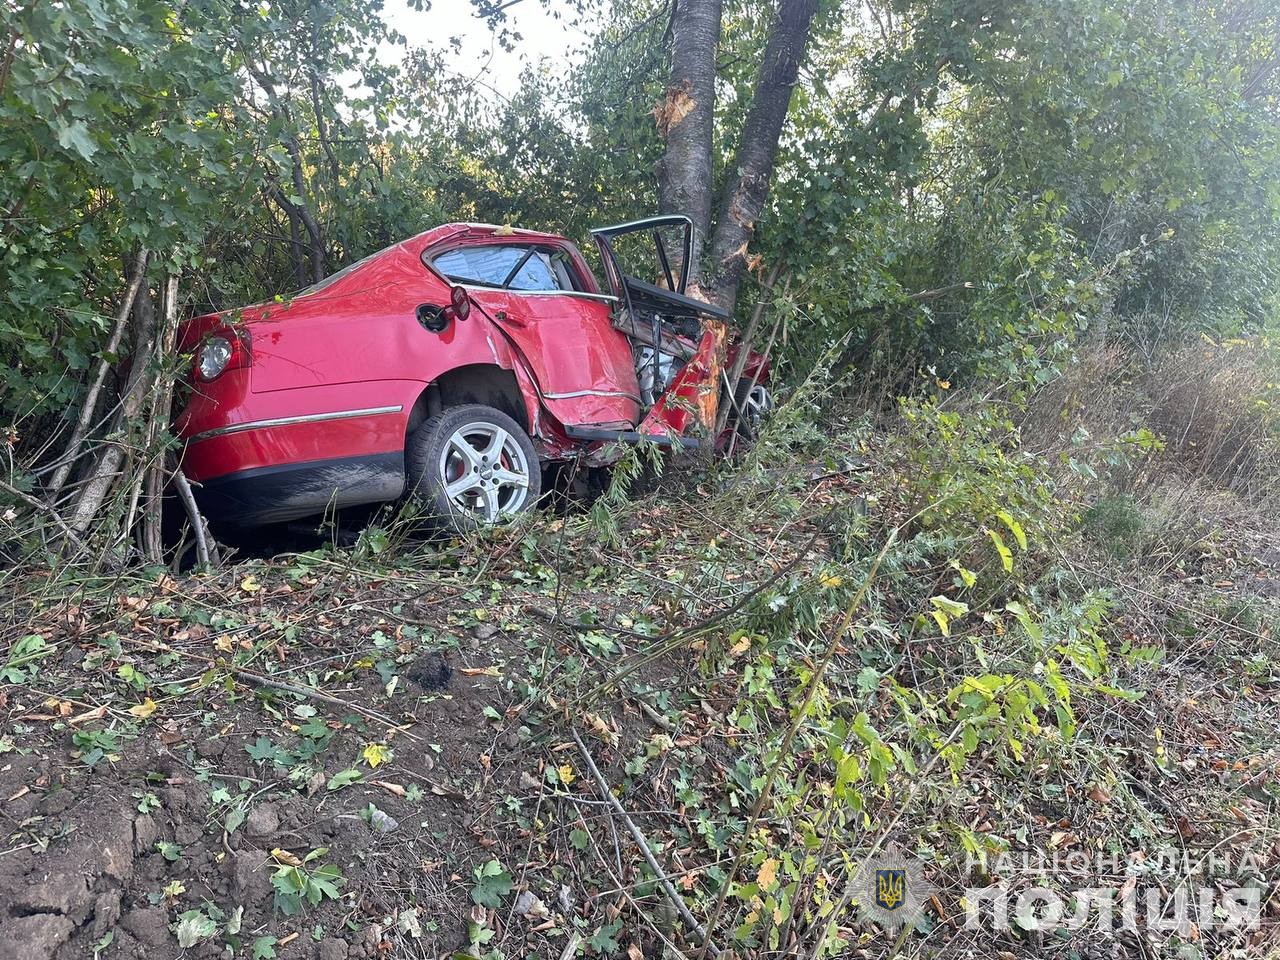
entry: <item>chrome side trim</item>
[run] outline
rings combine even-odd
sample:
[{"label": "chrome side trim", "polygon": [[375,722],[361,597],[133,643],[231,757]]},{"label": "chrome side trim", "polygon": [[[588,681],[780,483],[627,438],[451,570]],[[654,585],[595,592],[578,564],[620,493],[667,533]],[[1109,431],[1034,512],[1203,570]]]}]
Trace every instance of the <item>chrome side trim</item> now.
[{"label": "chrome side trim", "polygon": [[614,391],[590,389],[559,393],[542,393],[543,399],[568,399],[588,396],[611,397],[622,397],[640,403],[640,397],[621,391]]},{"label": "chrome side trim", "polygon": [[445,277],[451,285],[480,293],[502,293],[518,297],[541,296],[559,296],[595,300],[610,303],[618,303],[618,298],[610,294],[560,290],[515,290],[480,284],[471,284],[459,282]]},{"label": "chrome side trim", "polygon": [[349,410],[326,413],[275,418],[234,424],[202,432],[191,437],[187,442],[192,443],[215,437],[261,429],[293,424],[330,421],[368,416],[398,413],[403,409],[402,405]]}]

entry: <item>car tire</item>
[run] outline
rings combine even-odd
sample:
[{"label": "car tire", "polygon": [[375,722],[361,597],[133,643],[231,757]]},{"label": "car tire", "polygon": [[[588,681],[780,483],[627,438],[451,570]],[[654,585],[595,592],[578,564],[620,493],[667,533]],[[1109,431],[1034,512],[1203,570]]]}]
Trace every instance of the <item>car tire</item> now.
[{"label": "car tire", "polygon": [[509,519],[535,506],[541,494],[541,466],[527,433],[509,415],[486,405],[472,404],[449,408],[427,419],[410,435],[405,449],[406,489],[443,526],[463,532]]}]

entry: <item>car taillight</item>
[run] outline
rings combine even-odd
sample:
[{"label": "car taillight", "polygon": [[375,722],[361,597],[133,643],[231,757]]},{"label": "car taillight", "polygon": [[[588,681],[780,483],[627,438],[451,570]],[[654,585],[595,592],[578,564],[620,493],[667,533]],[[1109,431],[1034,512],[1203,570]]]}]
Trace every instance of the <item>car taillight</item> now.
[{"label": "car taillight", "polygon": [[224,329],[203,339],[196,353],[195,368],[198,378],[206,382],[214,380],[227,370],[249,366],[250,360],[247,336],[240,332]]}]

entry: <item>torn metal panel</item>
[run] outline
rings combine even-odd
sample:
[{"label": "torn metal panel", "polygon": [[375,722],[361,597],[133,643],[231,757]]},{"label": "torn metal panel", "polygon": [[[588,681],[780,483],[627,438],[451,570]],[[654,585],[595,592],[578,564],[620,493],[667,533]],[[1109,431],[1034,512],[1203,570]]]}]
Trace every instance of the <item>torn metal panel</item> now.
[{"label": "torn metal panel", "polygon": [[720,395],[721,372],[723,368],[727,329],[723,323],[709,319],[704,321],[702,338],[694,355],[684,366],[641,423],[638,432],[652,436],[691,436],[697,433],[709,435],[714,428]]}]

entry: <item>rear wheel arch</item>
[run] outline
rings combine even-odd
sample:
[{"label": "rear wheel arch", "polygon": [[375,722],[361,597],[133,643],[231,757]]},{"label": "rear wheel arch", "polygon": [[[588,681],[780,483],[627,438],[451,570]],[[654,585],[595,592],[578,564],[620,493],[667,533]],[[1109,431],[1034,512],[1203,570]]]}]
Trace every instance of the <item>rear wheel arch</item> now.
[{"label": "rear wheel arch", "polygon": [[430,416],[437,415],[447,408],[473,404],[488,406],[503,412],[516,421],[527,433],[530,429],[530,420],[526,404],[515,375],[511,370],[495,364],[476,363],[456,367],[444,372],[424,388],[411,409],[406,425],[406,439]]}]

